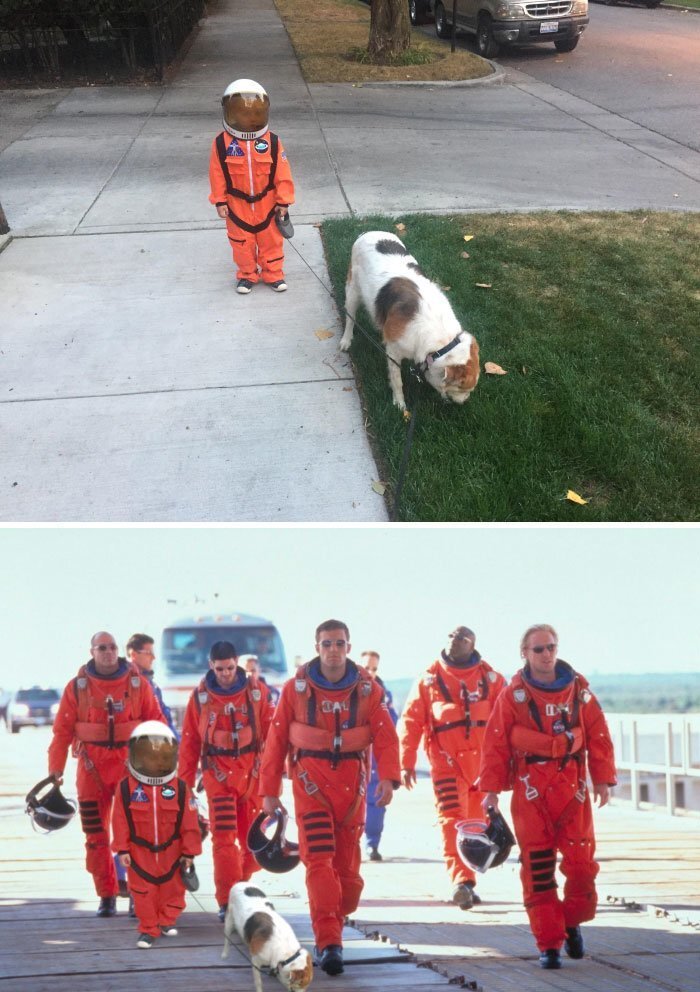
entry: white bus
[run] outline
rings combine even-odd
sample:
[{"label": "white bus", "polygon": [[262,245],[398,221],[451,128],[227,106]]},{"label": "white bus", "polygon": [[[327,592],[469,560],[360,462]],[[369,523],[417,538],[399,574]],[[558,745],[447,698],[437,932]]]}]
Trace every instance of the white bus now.
[{"label": "white bus", "polygon": [[185,709],[191,693],[208,670],[210,648],[217,641],[226,640],[233,644],[239,658],[245,655],[257,655],[261,675],[276,695],[287,677],[287,664],[283,642],[277,629],[271,621],[260,617],[234,613],[218,613],[187,617],[170,624],[163,629],[160,660],[160,668],[166,673],[160,682],[165,703],[171,708],[177,725],[181,727]]}]

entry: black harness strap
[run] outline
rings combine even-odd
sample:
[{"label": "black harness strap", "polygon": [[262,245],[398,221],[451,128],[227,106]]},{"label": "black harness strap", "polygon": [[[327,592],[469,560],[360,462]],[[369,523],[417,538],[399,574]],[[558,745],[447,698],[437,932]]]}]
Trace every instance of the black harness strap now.
[{"label": "black harness strap", "polygon": [[159,876],[155,876],[147,872],[138,865],[132,857],[131,863],[131,867],[137,875],[149,883],[159,885],[164,883],[172,878],[179,869],[180,865],[180,859],[176,859],[170,869],[165,873]]},{"label": "black harness strap", "polygon": [[258,194],[247,194],[234,187],[229,171],[226,165],[226,142],[222,131],[216,138],[217,155],[226,185],[228,195],[242,199],[250,204],[261,201],[274,187],[278,159],[279,145],[279,140],[276,134],[269,132],[271,153],[272,159],[267,183],[264,189]]},{"label": "black harness strap", "polygon": [[184,781],[178,779],[178,813],[173,832],[168,840],[160,844],[152,844],[137,835],[133,818],[130,808],[130,799],[129,778],[124,778],[121,783],[121,795],[126,819],[129,830],[129,835],[131,842],[154,853],[159,853],[165,850],[178,838],[185,810],[186,788]]}]

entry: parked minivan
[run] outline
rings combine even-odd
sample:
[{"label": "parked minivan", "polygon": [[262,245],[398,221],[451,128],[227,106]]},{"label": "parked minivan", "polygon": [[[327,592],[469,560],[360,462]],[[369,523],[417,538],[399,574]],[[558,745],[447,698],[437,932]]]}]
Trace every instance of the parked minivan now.
[{"label": "parked minivan", "polygon": [[[558,52],[570,52],[575,49],[582,33],[588,24],[588,0],[545,0],[541,2],[510,2],[506,0],[456,0],[456,28],[475,35],[478,54],[486,58],[497,56],[501,44],[525,45],[553,42]],[[435,28],[439,38],[449,38],[452,34],[453,0],[434,0]]]}]

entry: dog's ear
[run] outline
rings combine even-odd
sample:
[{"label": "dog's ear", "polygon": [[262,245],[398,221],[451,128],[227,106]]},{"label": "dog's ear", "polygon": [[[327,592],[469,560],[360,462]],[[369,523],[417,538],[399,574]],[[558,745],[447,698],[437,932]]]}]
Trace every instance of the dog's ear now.
[{"label": "dog's ear", "polygon": [[313,976],[313,961],[310,954],[307,953],[305,967],[302,969],[295,969],[290,972],[290,983],[294,988],[301,989],[306,989],[311,983]]},{"label": "dog's ear", "polygon": [[480,373],[479,354],[479,347],[476,339],[472,337],[470,348],[470,355],[466,365],[465,388],[471,391],[474,389],[478,381]]}]

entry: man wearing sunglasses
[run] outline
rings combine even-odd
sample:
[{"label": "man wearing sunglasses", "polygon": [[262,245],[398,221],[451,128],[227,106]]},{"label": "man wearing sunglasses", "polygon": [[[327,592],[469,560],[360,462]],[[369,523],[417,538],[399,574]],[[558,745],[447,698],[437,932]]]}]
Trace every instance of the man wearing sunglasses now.
[{"label": "man wearing sunglasses", "polygon": [[123,777],[131,731],[146,719],[166,722],[150,684],[133,664],[119,656],[116,642],[112,634],[101,630],[91,638],[90,659],[64,689],[53,727],[53,736],[48,752],[49,774],[61,785],[69,747],[78,759],[76,782],[82,828],[85,834],[86,867],[93,877],[96,891],[100,899],[97,915],[103,918],[116,915],[117,876],[110,848],[111,812],[115,790]]},{"label": "man wearing sunglasses", "polygon": [[285,809],[281,801],[282,776],[288,756],[302,862],[306,865],[306,880],[318,964],[329,976],[343,972],[342,933],[345,918],[356,910],[363,887],[360,844],[365,818],[369,752],[371,747],[378,765],[377,806],[388,806],[400,781],[398,738],[380,685],[348,657],[351,646],[347,624],[330,619],[316,628],[316,658],[297,669],[296,676],[284,685],[265,746],[260,777],[264,811],[270,814]]},{"label": "man wearing sunglasses", "polygon": [[409,791],[415,785],[417,752],[422,738],[430,764],[435,803],[443,841],[443,854],[448,872],[454,886],[453,902],[465,911],[482,902],[475,890],[476,878],[474,871],[461,859],[457,847],[457,825],[460,820],[481,818],[481,794],[473,789],[480,763],[482,743],[486,725],[498,695],[506,684],[504,677],[491,668],[475,648],[475,633],[467,626],[458,626],[449,634],[446,647],[415,683],[406,702],[399,726],[403,783]]},{"label": "man wearing sunglasses", "polygon": [[[580,959],[585,954],[580,924],[594,918],[597,905],[595,843],[591,802],[587,786],[587,770],[592,780],[594,797],[602,808],[608,801],[610,787],[616,783],[613,745],[603,713],[585,678],[557,656],[558,636],[549,624],[530,626],[521,639],[521,655],[526,663],[500,697],[486,729],[479,785],[486,793],[482,806],[498,808],[498,793],[513,788],[511,809],[521,857],[521,878],[525,906],[540,955],[541,968],[560,969],[562,944],[569,958]],[[555,875],[557,853],[561,854],[561,871],[565,878],[562,900],[558,896]]]}]

